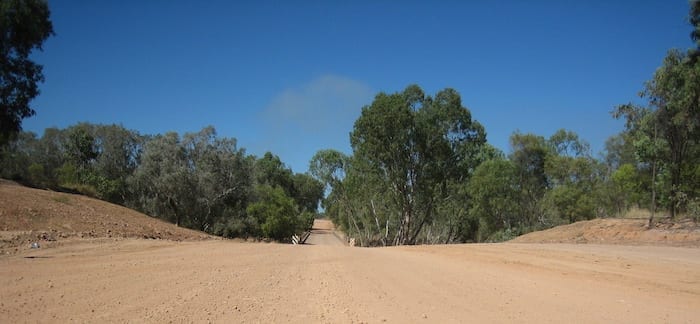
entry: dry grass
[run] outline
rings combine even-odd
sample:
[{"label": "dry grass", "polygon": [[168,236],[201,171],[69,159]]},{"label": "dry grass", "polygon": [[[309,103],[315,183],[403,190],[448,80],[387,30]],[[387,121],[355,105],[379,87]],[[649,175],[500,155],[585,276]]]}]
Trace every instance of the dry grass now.
[{"label": "dry grass", "polygon": [[[651,214],[649,210],[645,208],[643,208],[633,207],[621,216],[620,218],[627,219],[648,219]],[[664,212],[658,211],[657,210],[656,217],[658,217],[665,214]]]}]

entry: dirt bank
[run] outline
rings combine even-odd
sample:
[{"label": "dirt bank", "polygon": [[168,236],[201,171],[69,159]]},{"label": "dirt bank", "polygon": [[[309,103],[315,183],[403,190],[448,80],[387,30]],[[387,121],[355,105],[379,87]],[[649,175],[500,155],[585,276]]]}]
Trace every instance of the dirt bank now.
[{"label": "dirt bank", "polygon": [[606,244],[640,245],[694,247],[700,247],[700,226],[696,223],[689,219],[680,219],[672,221],[667,218],[657,219],[652,228],[647,228],[647,219],[596,219],[588,221],[582,221],[571,224],[559,226],[546,230],[525,234],[511,241],[515,243],[574,243],[579,244],[583,243]]},{"label": "dirt bank", "polygon": [[41,246],[50,247],[70,244],[77,240],[96,240],[133,238],[150,239],[159,239],[179,241],[216,239],[204,233],[182,228],[124,207],[80,195],[41,190],[25,187],[10,181],[0,179],[0,255],[17,253],[28,250],[32,242],[38,242]]}]

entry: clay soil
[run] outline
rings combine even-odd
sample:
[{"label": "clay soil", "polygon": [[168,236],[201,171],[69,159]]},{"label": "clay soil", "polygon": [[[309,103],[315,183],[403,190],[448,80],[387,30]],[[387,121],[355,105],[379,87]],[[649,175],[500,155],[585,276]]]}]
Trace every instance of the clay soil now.
[{"label": "clay soil", "polygon": [[[160,322],[277,323],[298,322],[321,323],[453,323],[476,322],[692,323],[700,317],[700,249],[692,246],[547,243],[516,243],[378,248],[349,248],[328,221],[318,221],[306,245],[236,242],[225,240],[200,239],[208,236],[197,232],[175,232],[179,228],[161,222],[164,227],[155,229],[145,225],[154,219],[122,221],[125,210],[96,207],[97,201],[84,202],[83,197],[69,196],[71,205],[52,198],[55,193],[47,193],[48,201],[75,207],[76,216],[111,214],[109,220],[95,220],[97,228],[77,230],[79,224],[69,223],[70,228],[50,226],[60,233],[96,233],[93,238],[57,237],[54,245],[35,249],[8,250],[0,259],[0,322]],[[28,206],[15,205],[11,216],[6,204],[13,199],[3,183],[0,187],[0,207],[5,227],[18,230],[10,219],[21,219],[24,212],[50,217],[53,212],[38,198]],[[133,228],[143,220],[143,229],[115,237],[105,237],[112,225],[123,221]],[[161,239],[143,238],[146,232],[161,235]],[[169,231],[175,238],[162,237]],[[32,228],[35,233],[47,230]]]},{"label": "clay soil", "polygon": [[150,217],[127,208],[80,195],[28,188],[9,181],[0,179],[0,255],[13,254],[28,250],[32,242],[39,243],[41,247],[54,247],[88,239],[98,241],[106,240],[110,241],[130,238],[153,239],[163,239],[177,241],[208,240],[216,238],[200,232],[178,227],[166,222]]},{"label": "clay soil", "polygon": [[651,228],[647,228],[648,220],[641,218],[637,219],[597,219],[573,223],[523,235],[510,241],[514,243],[577,243],[641,245],[692,247],[700,247],[700,226],[692,220],[685,218],[672,221],[667,218],[660,218],[656,220]]}]

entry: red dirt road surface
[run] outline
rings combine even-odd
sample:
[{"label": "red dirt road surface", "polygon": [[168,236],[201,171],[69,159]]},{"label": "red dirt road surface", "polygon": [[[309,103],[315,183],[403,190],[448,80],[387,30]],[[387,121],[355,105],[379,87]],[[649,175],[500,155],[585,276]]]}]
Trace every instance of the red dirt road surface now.
[{"label": "red dirt road surface", "polygon": [[[697,225],[684,224],[645,230],[641,222],[598,220],[531,234],[521,240],[532,242],[566,242],[611,243],[615,245],[514,243],[378,248],[350,248],[329,221],[317,221],[306,245],[247,243],[216,239],[196,231],[186,230],[118,206],[81,196],[31,189],[0,181],[0,323],[46,322],[225,323],[466,323],[516,323],[697,323],[700,318],[700,252]],[[41,249],[29,249],[31,242],[41,243]]]},{"label": "red dirt road surface", "polygon": [[[133,239],[98,243],[90,242],[30,251],[0,258],[0,322],[215,322],[222,323],[241,322],[382,323],[532,322],[691,323],[700,319],[700,248],[541,244],[507,244],[402,247],[394,248],[354,248],[341,245],[299,245],[240,243],[225,241],[178,242]],[[338,240],[330,233],[316,233],[315,242]]]}]

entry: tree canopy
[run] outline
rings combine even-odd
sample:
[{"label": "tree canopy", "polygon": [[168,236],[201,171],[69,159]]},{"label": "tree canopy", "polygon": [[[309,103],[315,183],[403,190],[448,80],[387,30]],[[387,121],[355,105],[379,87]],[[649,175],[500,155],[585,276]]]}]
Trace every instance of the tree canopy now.
[{"label": "tree canopy", "polygon": [[[642,103],[619,104],[612,112],[614,118],[624,119],[626,129],[606,140],[604,153],[596,159],[589,144],[572,131],[561,128],[549,136],[513,131],[506,153],[487,143],[486,128],[475,119],[456,90],[447,88],[430,95],[417,85],[408,85],[403,91],[392,93],[379,92],[361,111],[349,136],[352,152],[321,149],[311,159],[308,173],[295,173],[271,151],[259,156],[250,155],[232,138],[219,137],[213,127],[206,127],[198,132],[144,135],[119,125],[76,124],[65,129],[47,128],[42,135],[21,131],[21,120],[35,113],[28,104],[38,93],[37,83],[43,81],[42,67],[27,58],[53,33],[46,2],[36,0],[9,0],[0,2],[0,78],[0,102],[2,106],[0,144],[0,176],[37,187],[81,193],[137,209],[149,215],[187,227],[227,237],[285,240],[311,227],[320,210],[362,246],[504,241],[526,232],[589,219],[623,215],[633,208],[650,210],[650,226],[657,210],[672,219],[685,214],[700,220],[700,62],[700,45],[688,51],[670,50],[641,92]],[[690,22],[693,27],[691,39],[700,44],[700,1],[690,1]]]},{"label": "tree canopy", "polygon": [[32,116],[36,112],[30,107],[30,103],[39,93],[38,83],[43,82],[44,78],[42,66],[32,61],[29,57],[33,50],[42,50],[42,45],[47,38],[54,34],[53,27],[50,17],[50,12],[46,1],[40,0],[2,0],[0,4],[0,145],[5,144],[9,139],[20,131],[22,119]]},{"label": "tree canopy", "polygon": [[245,149],[238,147],[236,139],[219,137],[213,127],[206,127],[198,132],[180,135],[174,132],[156,135],[143,135],[118,125],[98,125],[82,123],[63,129],[47,128],[41,138],[32,133],[20,132],[16,139],[0,149],[0,176],[17,180],[37,187],[81,193],[127,206],[178,225],[228,237],[245,237],[289,240],[290,235],[310,228],[323,194],[323,183],[306,174],[294,173],[274,154],[268,153],[259,158],[245,153]]}]

